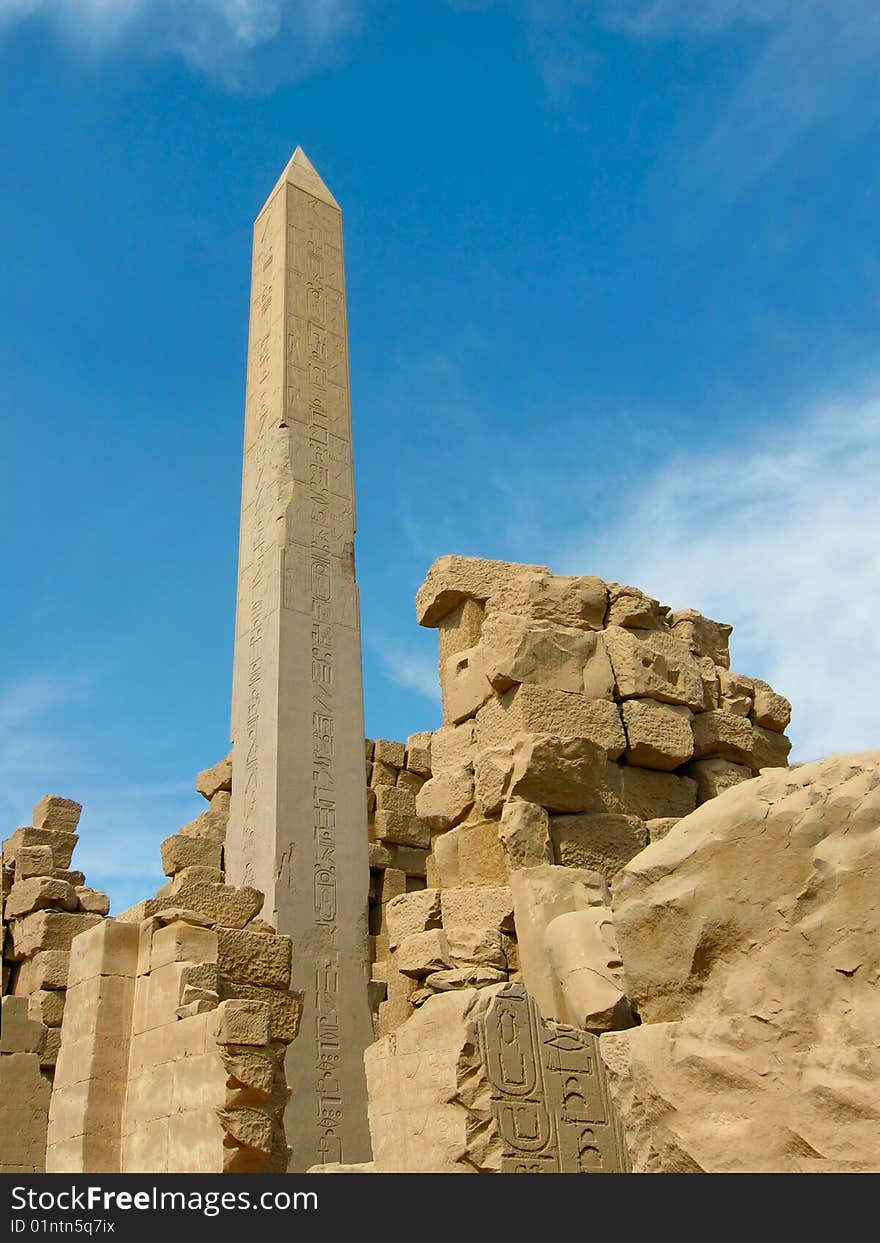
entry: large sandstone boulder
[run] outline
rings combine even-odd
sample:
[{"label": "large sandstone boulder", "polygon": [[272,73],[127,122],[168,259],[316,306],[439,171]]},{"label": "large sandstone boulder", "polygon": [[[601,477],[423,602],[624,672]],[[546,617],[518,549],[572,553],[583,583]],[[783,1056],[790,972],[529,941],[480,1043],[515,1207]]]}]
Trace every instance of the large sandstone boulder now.
[{"label": "large sandstone boulder", "polygon": [[614,919],[631,1001],[643,1025],[601,1037],[601,1046],[636,1171],[803,1171],[880,1170],[880,993],[876,950],[880,933],[880,750],[855,756],[839,756],[791,770],[768,771],[711,799],[629,862],[614,882]]}]

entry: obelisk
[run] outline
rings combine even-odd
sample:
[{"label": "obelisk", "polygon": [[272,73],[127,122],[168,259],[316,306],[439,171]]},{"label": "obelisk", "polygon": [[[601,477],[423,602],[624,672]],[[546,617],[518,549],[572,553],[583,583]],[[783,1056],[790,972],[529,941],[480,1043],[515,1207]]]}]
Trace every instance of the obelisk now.
[{"label": "obelisk", "polygon": [[293,987],[306,995],[300,1033],[289,1049],[286,1066],[291,1095],[285,1118],[292,1172],[332,1161],[358,1162],[370,1159],[363,1052],[373,1038],[368,1003],[368,864],[359,604],[354,569],[354,512],[348,355],[340,207],[299,147],[255,221],[247,376],[237,609],[232,700],[233,794],[225,857],[229,882],[251,884],[267,895],[263,914],[293,941]]}]

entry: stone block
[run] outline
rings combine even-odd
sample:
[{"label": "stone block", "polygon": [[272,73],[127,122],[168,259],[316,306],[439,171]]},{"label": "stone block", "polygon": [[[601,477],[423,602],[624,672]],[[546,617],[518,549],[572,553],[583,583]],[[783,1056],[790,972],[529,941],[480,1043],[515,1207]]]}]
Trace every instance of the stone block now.
[{"label": "stone block", "polygon": [[499,838],[499,821],[487,821],[459,825],[453,832],[457,835],[457,859],[458,883],[464,885],[497,886],[507,884],[507,872],[504,855]]},{"label": "stone block", "polygon": [[432,734],[431,754],[432,774],[435,778],[449,770],[472,767],[476,751],[475,732],[475,722],[469,720],[461,723],[444,725]]},{"label": "stone block", "polygon": [[752,719],[757,726],[781,734],[790,723],[792,711],[791,704],[787,699],[773,691],[772,687],[764,681],[752,680],[754,692]]},{"label": "stone block", "polygon": [[487,679],[483,648],[479,645],[451,655],[445,661],[440,673],[444,723],[458,723],[473,716],[482,705],[493,693],[492,685]]},{"label": "stone block", "polygon": [[403,744],[395,741],[380,739],[374,741],[373,762],[380,762],[400,769],[404,767],[405,761],[405,748]]},{"label": "stone block", "polygon": [[451,962],[449,948],[443,929],[435,928],[409,934],[400,941],[395,954],[395,961],[397,969],[400,973],[412,979],[418,979],[449,967]]},{"label": "stone block", "polygon": [[556,576],[543,569],[522,567],[520,573],[501,582],[487,601],[487,615],[497,611],[528,617],[565,626],[597,631],[603,628],[607,602],[606,586],[602,580],[591,576]]},{"label": "stone block", "polygon": [[754,741],[752,727],[749,720],[737,714],[719,711],[697,713],[693,718],[694,748],[694,758],[699,759],[711,756],[717,756],[734,762],[751,766]]},{"label": "stone block", "polygon": [[692,761],[685,770],[685,774],[695,781],[697,789],[697,803],[701,804],[717,796],[733,786],[750,779],[753,775],[751,767],[716,757]]},{"label": "stone block", "polygon": [[377,1038],[380,1039],[394,1031],[410,1017],[413,1012],[412,1007],[406,998],[402,997],[381,1002],[378,1008],[377,1029]]},{"label": "stone block", "polygon": [[757,772],[767,768],[786,767],[788,763],[788,758],[791,748],[791,742],[785,735],[756,725],[752,732],[753,749],[751,760],[752,769]]},{"label": "stone block", "polygon": [[688,777],[621,764],[607,764],[586,810],[595,813],[603,812],[636,816],[644,820],[669,816],[683,817],[696,808],[696,783]]},{"label": "stone block", "polygon": [[669,625],[674,635],[685,641],[695,654],[710,657],[717,666],[729,669],[729,639],[733,628],[727,624],[716,622],[703,616],[694,610],[679,610],[669,615]]},{"label": "stone block", "polygon": [[48,910],[42,910],[15,920],[12,929],[12,958],[16,960],[28,958],[42,950],[69,950],[73,939],[102,921],[101,916],[84,913],[71,913]]},{"label": "stone block", "polygon": [[231,928],[242,928],[258,915],[263,905],[263,894],[248,886],[235,886],[220,884],[195,883],[179,887],[154,909],[157,914],[166,906],[171,908],[181,906],[203,914],[213,923]]},{"label": "stone block", "polygon": [[607,814],[587,814],[551,817],[551,834],[557,859],[561,865],[600,873],[609,884],[616,873],[648,844],[644,822],[636,817]]},{"label": "stone block", "polygon": [[673,817],[666,817],[664,818],[656,818],[645,822],[645,827],[648,837],[649,844],[663,839],[675,825],[679,822],[679,818]]},{"label": "stone block", "polygon": [[450,930],[463,927],[474,928],[493,928],[503,931],[513,931],[513,900],[510,888],[506,886],[470,886],[441,891],[442,925],[448,937]]},{"label": "stone block", "polygon": [[270,1040],[270,1030],[271,1014],[269,1006],[263,1001],[243,999],[232,999],[221,1002],[217,1010],[217,1043],[223,1045],[249,1045],[266,1046]]},{"label": "stone block", "polygon": [[285,989],[260,987],[241,983],[225,982],[223,986],[224,995],[228,998],[239,998],[260,1001],[268,1006],[270,1013],[270,1040],[290,1044],[297,1036],[301,1021],[303,1005],[303,994]]},{"label": "stone block", "polygon": [[624,702],[621,709],[627,740],[626,761],[632,765],[663,771],[671,771],[691,758],[694,746],[691,710],[683,706],[660,703],[650,699],[631,699]]},{"label": "stone block", "polygon": [[612,671],[600,636],[590,631],[501,612],[491,612],[484,626],[481,640],[486,676],[495,690],[500,693],[519,683],[532,683],[553,689],[613,699],[614,681]]},{"label": "stone block", "polygon": [[504,970],[483,965],[470,964],[435,972],[425,978],[424,983],[430,990],[439,993],[470,989],[478,989],[488,987],[506,982],[507,975]]},{"label": "stone block", "polygon": [[218,792],[231,792],[232,786],[232,752],[228,756],[213,766],[198,773],[195,785],[196,791],[208,800],[211,801]]},{"label": "stone block", "polygon": [[471,599],[465,599],[437,623],[439,661],[437,666],[442,670],[447,659],[453,654],[471,648],[479,642],[485,613],[483,605]]},{"label": "stone block", "polygon": [[700,665],[686,641],[665,631],[634,629],[612,626],[605,631],[605,642],[615,677],[617,694],[620,699],[645,698],[686,706],[698,712],[703,709],[705,695]]},{"label": "stone block", "polygon": [[506,972],[508,963],[503,943],[503,937],[497,928],[475,928],[458,926],[451,928],[446,934],[449,957],[453,966],[476,965]]},{"label": "stone block", "polygon": [[29,1012],[29,998],[21,996],[4,996],[0,1002],[2,1009],[2,1021],[0,1021],[0,1053],[5,1054],[23,1053],[36,1054],[40,1052],[45,1040],[46,1029],[43,1023],[32,1018]]},{"label": "stone block", "polygon": [[196,838],[180,834],[174,834],[163,841],[160,848],[164,875],[171,876],[191,866],[201,866],[220,869],[222,860],[222,847],[220,843],[206,838]]},{"label": "stone block", "polygon": [[669,609],[636,588],[612,582],[608,584],[608,608],[604,625],[651,630],[665,627]]},{"label": "stone block", "polygon": [[429,850],[415,847],[397,846],[395,860],[397,868],[405,873],[406,877],[424,877],[426,873],[426,863]]},{"label": "stone block", "polygon": [[402,894],[391,900],[385,908],[389,945],[392,950],[408,935],[440,926],[441,920],[441,897],[438,889],[426,889],[416,892]]},{"label": "stone block", "polygon": [[[33,808],[33,828],[40,830],[47,830],[70,834],[74,834],[77,828],[83,807],[78,802],[56,795],[44,795]],[[58,863],[59,867],[68,865]]]},{"label": "stone block", "polygon": [[382,786],[392,787],[396,785],[398,769],[392,765],[376,760],[371,764],[368,782],[369,789],[376,790]]},{"label": "stone block", "polygon": [[216,933],[218,945],[218,962],[223,976],[234,981],[284,989],[289,988],[291,968],[291,941],[289,937],[250,933],[245,930],[218,928]]},{"label": "stone block", "polygon": [[413,792],[397,786],[380,786],[376,792],[376,811],[387,811],[399,813],[408,816],[416,816],[416,798]]},{"label": "stone block", "polygon": [[604,768],[606,754],[600,745],[586,738],[558,737],[547,734],[534,734],[519,737],[515,742],[514,762],[509,789],[511,795],[556,811],[578,811],[588,805],[590,795],[597,785]]},{"label": "stone block", "polygon": [[[117,976],[92,976],[70,986],[66,992],[65,1013],[63,1029],[64,1041],[62,1052],[65,1056],[63,1081],[80,1076],[69,1073],[65,1050],[69,1041],[72,1047],[80,1039],[89,1038],[95,1043],[105,1042],[116,1050],[116,1058],[124,1057],[124,1046],[130,1030],[134,997],[134,982],[131,977]],[[122,1070],[116,1070],[116,1077],[120,1076]]]},{"label": "stone block", "polygon": [[14,989],[16,994],[27,995],[38,990],[64,989],[67,987],[70,958],[69,950],[45,950],[37,953],[32,957],[21,963],[18,969]]},{"label": "stone block", "polygon": [[405,754],[405,766],[408,771],[415,775],[426,778],[432,776],[431,743],[432,736],[430,732],[421,732],[409,736],[406,741]]},{"label": "stone block", "polygon": [[26,880],[16,881],[13,885],[5,904],[5,918],[10,920],[30,914],[35,911],[49,909],[69,911],[75,911],[79,904],[73,887],[66,882],[57,880],[44,876],[36,876]]},{"label": "stone block", "polygon": [[49,1028],[58,1028],[62,1025],[66,994],[64,990],[37,990],[28,995],[28,1014],[32,1021],[43,1024]]},{"label": "stone block", "polygon": [[554,862],[550,837],[550,817],[544,807],[514,797],[507,802],[502,811],[498,833],[499,840],[508,872]]},{"label": "stone block", "polygon": [[15,830],[11,837],[2,842],[2,852],[5,864],[9,866],[15,865],[18,849],[24,847],[47,846],[51,848],[55,867],[65,869],[69,867],[74,847],[79,839],[76,833],[36,827],[22,827]]},{"label": "stone block", "polygon": [[425,849],[430,845],[430,829],[428,823],[416,815],[390,811],[377,810],[374,825],[376,837],[382,841]]},{"label": "stone block", "polygon": [[428,780],[416,796],[416,810],[427,835],[426,839],[406,843],[425,847],[430,844],[430,830],[442,831],[460,822],[468,813],[474,802],[474,776],[469,768],[459,767],[445,770]]},{"label": "stone block", "polygon": [[[158,928],[153,932],[150,949],[150,971],[155,971],[169,963],[179,962],[198,963],[217,962],[220,942],[218,931],[208,927],[194,925],[184,920],[176,920],[163,927]],[[235,935],[230,930],[224,929],[227,935]]]},{"label": "stone block", "polygon": [[69,988],[93,976],[135,976],[137,969],[139,938],[139,930],[136,925],[119,923],[114,920],[104,919],[90,928],[78,939],[71,958],[68,979]]},{"label": "stone block", "polygon": [[476,741],[479,749],[507,744],[519,733],[536,733],[586,739],[602,747],[609,759],[617,758],[625,750],[626,740],[618,707],[613,702],[531,685],[523,684],[489,700],[476,717]]},{"label": "stone block", "polygon": [[557,1012],[552,1016],[579,1029],[597,1034],[632,1026],[633,1018],[625,990],[623,967],[613,925],[611,910],[606,907],[590,907],[556,916],[546,927],[544,937],[548,965],[553,978],[557,999]]},{"label": "stone block", "polygon": [[491,815],[500,811],[507,796],[514,762],[513,742],[505,745],[487,748],[477,753],[474,760],[474,776],[473,780],[474,796],[477,806],[484,815]]},{"label": "stone block", "polygon": [[457,556],[442,556],[434,562],[416,596],[416,613],[419,624],[426,627],[433,627],[467,598],[483,603],[507,581],[529,571],[550,576],[547,567],[512,563]]},{"label": "stone block", "polygon": [[51,847],[47,845],[36,845],[38,846],[21,847],[17,850],[15,860],[15,880],[18,882],[34,877],[50,875],[55,867]]}]

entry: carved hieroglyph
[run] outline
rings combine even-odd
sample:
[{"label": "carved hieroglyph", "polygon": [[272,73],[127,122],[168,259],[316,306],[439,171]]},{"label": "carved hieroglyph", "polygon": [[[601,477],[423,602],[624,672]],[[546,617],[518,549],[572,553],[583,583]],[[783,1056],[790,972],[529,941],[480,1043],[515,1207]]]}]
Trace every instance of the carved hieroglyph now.
[{"label": "carved hieroglyph", "polygon": [[300,1038],[288,1054],[287,1079],[293,1090],[286,1118],[292,1171],[327,1162],[370,1160],[362,1054],[372,1037],[366,985],[368,973],[367,894],[369,872],[363,767],[364,739],[358,597],[354,572],[354,508],[341,212],[302,150],[298,148],[255,222],[253,257],[232,716],[233,795],[226,849],[228,879],[266,893],[265,916],[294,941],[293,988],[306,994]]},{"label": "carved hieroglyph", "polygon": [[629,1172],[626,1144],[611,1104],[596,1037],[572,1027],[543,1021],[536,1005],[522,985],[511,984],[499,992],[478,1027],[483,1066],[490,1083],[492,1112],[503,1144],[502,1173],[600,1173]]}]

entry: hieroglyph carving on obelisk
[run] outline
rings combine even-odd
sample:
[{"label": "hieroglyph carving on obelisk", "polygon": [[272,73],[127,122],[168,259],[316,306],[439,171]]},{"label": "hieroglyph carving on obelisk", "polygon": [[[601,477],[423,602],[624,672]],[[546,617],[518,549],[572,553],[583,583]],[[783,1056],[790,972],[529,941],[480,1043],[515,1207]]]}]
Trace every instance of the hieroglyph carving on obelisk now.
[{"label": "hieroglyph carving on obelisk", "polygon": [[266,893],[265,916],[293,940],[293,987],[306,995],[300,1034],[287,1051],[287,1079],[293,1091],[285,1118],[293,1171],[332,1161],[358,1162],[370,1159],[363,1049],[373,1040],[367,995],[368,961],[367,896],[369,877],[364,770],[364,731],[358,597],[354,569],[354,513],[348,359],[340,207],[299,147],[256,220],[254,233],[232,714],[233,792],[226,856],[229,881],[250,884]]}]

